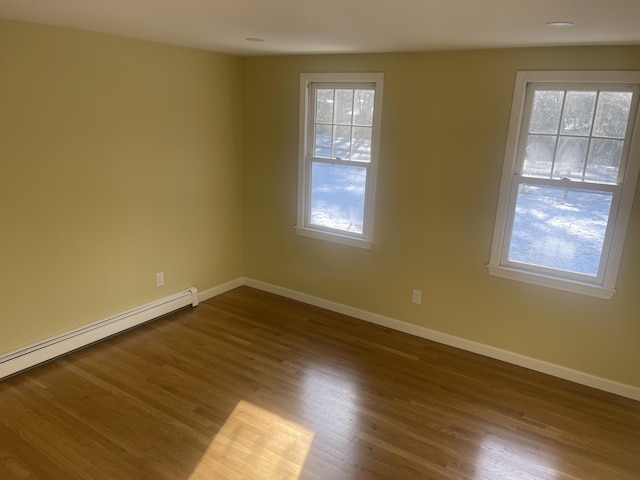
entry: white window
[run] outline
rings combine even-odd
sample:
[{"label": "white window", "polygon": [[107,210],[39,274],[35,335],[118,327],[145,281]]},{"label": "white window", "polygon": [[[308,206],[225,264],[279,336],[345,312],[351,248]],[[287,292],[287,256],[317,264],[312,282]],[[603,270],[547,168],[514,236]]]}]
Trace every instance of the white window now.
[{"label": "white window", "polygon": [[640,163],[638,148],[632,140],[638,129],[637,113],[640,88],[640,72],[519,72],[517,76],[489,268],[491,274],[574,292],[605,298],[613,296]]},{"label": "white window", "polygon": [[374,198],[376,178],[382,95],[383,74],[378,73],[302,74],[300,85],[300,135],[299,158],[298,215],[296,230],[298,234],[370,249],[372,240]]}]

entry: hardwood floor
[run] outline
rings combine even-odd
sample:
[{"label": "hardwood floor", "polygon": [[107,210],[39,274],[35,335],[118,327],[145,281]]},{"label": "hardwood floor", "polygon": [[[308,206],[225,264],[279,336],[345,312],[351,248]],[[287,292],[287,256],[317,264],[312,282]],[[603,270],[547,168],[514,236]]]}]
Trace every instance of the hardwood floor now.
[{"label": "hardwood floor", "polygon": [[243,286],[187,310],[183,310],[113,338],[0,382],[0,479],[182,480],[193,479],[467,479],[472,480],[525,479],[640,480],[640,403],[428,341]]}]

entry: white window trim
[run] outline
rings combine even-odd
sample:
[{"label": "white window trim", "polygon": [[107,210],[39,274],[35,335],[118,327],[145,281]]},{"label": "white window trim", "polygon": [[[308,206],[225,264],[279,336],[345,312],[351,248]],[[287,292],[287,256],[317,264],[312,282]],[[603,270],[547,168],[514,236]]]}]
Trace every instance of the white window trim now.
[{"label": "white window trim", "polygon": [[528,83],[551,83],[564,84],[571,83],[594,84],[640,84],[640,71],[521,71],[517,73],[503,168],[489,264],[487,266],[490,274],[523,282],[611,300],[616,291],[615,286],[621,260],[624,242],[631,214],[633,199],[640,169],[640,108],[628,121],[634,123],[632,130],[632,140],[626,165],[623,183],[618,187],[622,189],[608,252],[603,251],[603,256],[608,255],[603,277],[598,283],[591,283],[524,270],[505,265],[503,259],[507,229],[507,221],[512,181],[515,171],[522,123],[524,118],[524,107],[526,95],[526,87]]},{"label": "white window trim", "polygon": [[[381,124],[382,98],[384,73],[301,73],[300,78],[299,127],[297,222],[295,229],[298,235],[314,238],[367,249],[372,248],[375,197]],[[376,87],[372,135],[371,154],[366,182],[366,187],[363,224],[363,233],[361,234],[319,227],[309,223],[308,218],[310,207],[310,198],[309,183],[310,169],[307,157],[312,141],[309,132],[309,110],[310,104],[309,85],[314,82],[329,83],[374,83]]]}]

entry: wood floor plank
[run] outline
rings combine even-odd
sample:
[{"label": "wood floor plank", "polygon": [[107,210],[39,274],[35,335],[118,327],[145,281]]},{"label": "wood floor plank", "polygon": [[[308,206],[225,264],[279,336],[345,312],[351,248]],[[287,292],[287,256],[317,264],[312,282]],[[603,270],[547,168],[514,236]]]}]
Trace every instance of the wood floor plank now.
[{"label": "wood floor plank", "polygon": [[0,382],[0,478],[10,480],[55,479],[152,479],[156,480],[245,479],[339,480],[343,479],[522,480],[640,480],[640,403],[409,335],[247,287],[241,287],[202,303],[196,309],[186,309]]}]

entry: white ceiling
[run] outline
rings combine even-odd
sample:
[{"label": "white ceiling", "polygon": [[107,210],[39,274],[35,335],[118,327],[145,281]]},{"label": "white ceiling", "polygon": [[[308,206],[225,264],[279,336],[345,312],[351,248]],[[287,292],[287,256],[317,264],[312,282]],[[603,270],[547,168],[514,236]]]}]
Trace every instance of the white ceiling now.
[{"label": "white ceiling", "polygon": [[[526,46],[615,44],[640,44],[640,0],[255,0],[0,0],[0,18],[12,19],[81,29],[240,55],[416,51]],[[551,21],[572,21],[575,25],[569,28],[548,27],[544,24]],[[250,37],[261,38],[263,42],[246,41]]]}]

